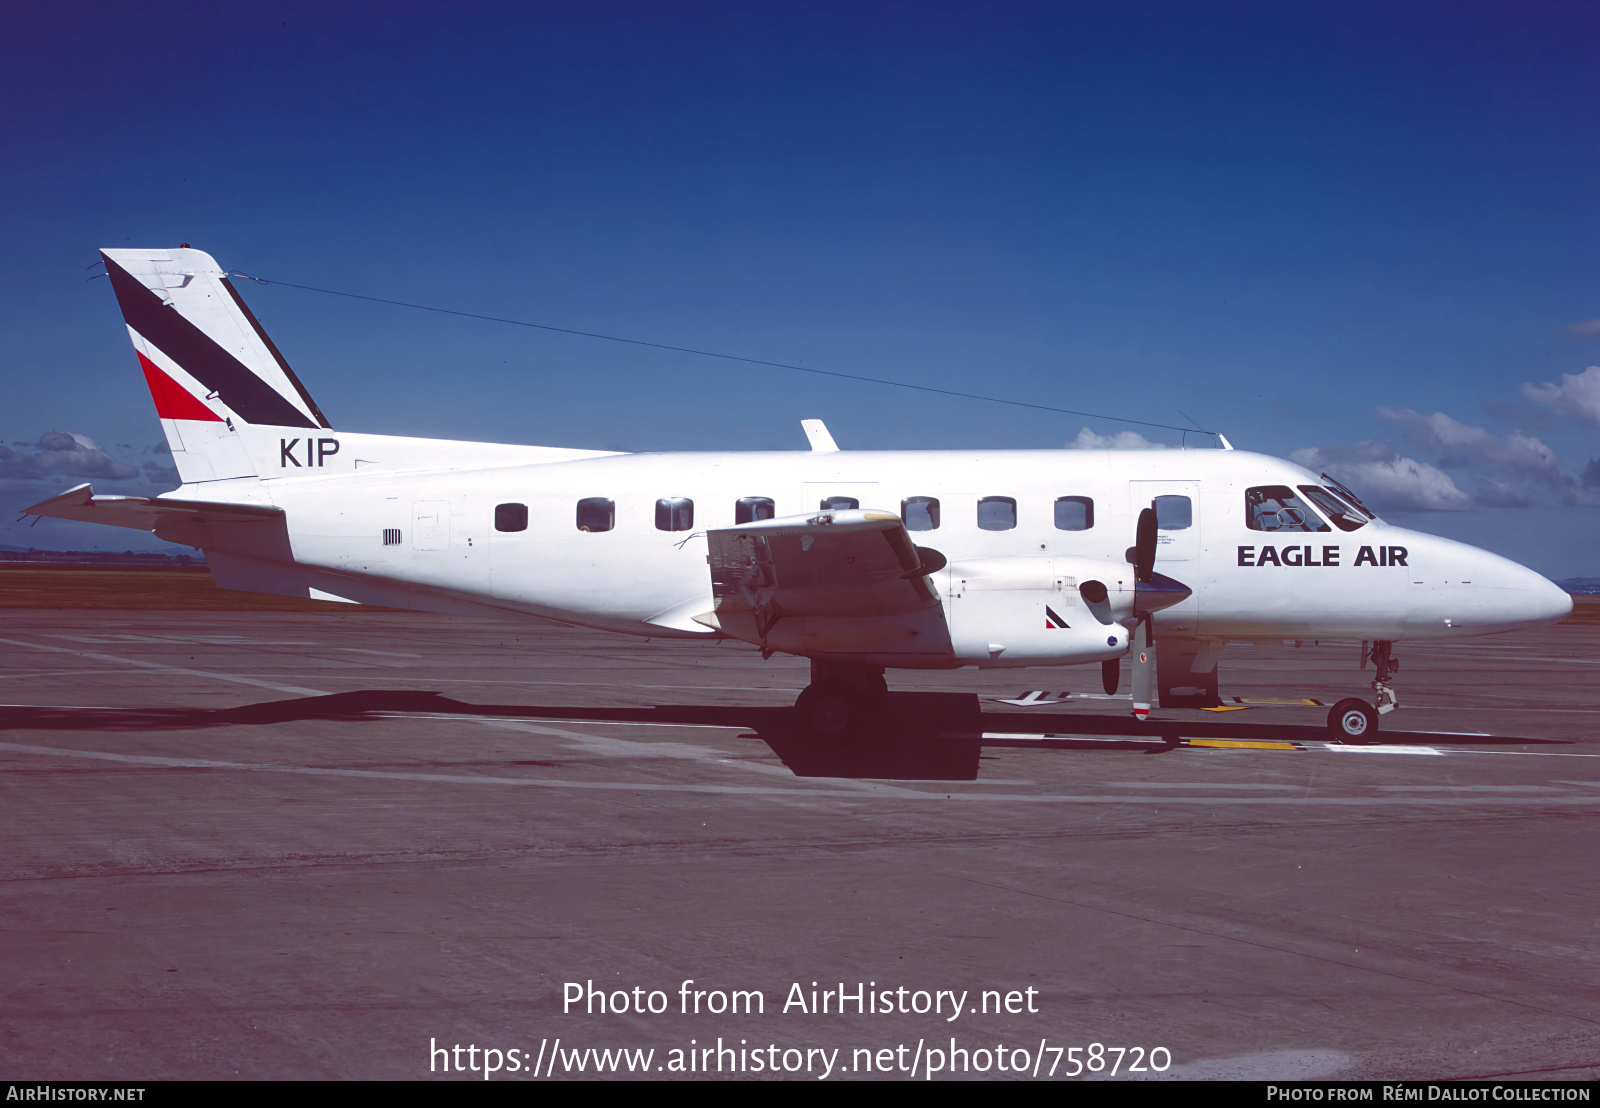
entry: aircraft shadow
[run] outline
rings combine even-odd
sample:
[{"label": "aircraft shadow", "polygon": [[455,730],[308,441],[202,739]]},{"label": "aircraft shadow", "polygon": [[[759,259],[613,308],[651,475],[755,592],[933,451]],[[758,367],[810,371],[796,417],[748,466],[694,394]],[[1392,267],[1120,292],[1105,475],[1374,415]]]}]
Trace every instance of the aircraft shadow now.
[{"label": "aircraft shadow", "polygon": [[[457,715],[576,721],[661,723],[748,728],[797,776],[921,780],[977,780],[983,748],[1061,749],[1090,753],[1128,752],[1130,748],[1158,754],[1178,750],[1180,739],[1212,738],[1239,741],[1324,742],[1330,739],[1324,727],[1168,718],[1160,715],[1141,724],[1124,715],[982,712],[976,695],[943,693],[891,693],[883,710],[851,737],[825,740],[803,731],[789,708],[707,705],[663,705],[646,708],[467,703],[437,693],[402,690],[367,690],[272,701],[223,709],[142,707],[124,708],[0,707],[0,731],[144,732],[193,730],[319,720],[382,723],[404,715]],[[1442,735],[1397,730],[1380,733],[1378,743],[1428,745],[1445,739],[1452,745],[1565,744],[1560,740],[1503,735]]]}]

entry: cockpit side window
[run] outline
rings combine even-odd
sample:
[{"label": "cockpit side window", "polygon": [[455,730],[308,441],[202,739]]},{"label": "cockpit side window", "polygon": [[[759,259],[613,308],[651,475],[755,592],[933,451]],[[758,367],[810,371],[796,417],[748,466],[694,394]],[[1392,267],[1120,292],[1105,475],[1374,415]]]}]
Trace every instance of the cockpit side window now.
[{"label": "cockpit side window", "polygon": [[1252,487],[1246,491],[1246,520],[1248,529],[1269,532],[1325,532],[1331,530],[1288,485]]},{"label": "cockpit side window", "polygon": [[1298,489],[1342,531],[1348,532],[1356,530],[1365,525],[1367,521],[1328,490],[1316,486],[1302,485]]}]

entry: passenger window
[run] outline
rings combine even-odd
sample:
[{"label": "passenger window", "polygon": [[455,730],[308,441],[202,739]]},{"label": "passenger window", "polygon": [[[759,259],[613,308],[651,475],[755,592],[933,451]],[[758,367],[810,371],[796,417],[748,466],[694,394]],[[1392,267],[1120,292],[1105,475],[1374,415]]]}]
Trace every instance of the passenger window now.
[{"label": "passenger window", "polygon": [[1295,493],[1288,485],[1254,487],[1246,490],[1246,520],[1248,528],[1255,531],[1303,533],[1332,530]]},{"label": "passenger window", "polygon": [[494,524],[497,531],[504,532],[518,532],[526,530],[528,523],[528,507],[523,503],[507,503],[496,506],[494,512]]},{"label": "passenger window", "polygon": [[1189,528],[1192,524],[1192,504],[1189,496],[1177,495],[1162,495],[1154,498],[1153,505],[1157,514],[1157,525],[1159,530],[1180,530]]},{"label": "passenger window", "polygon": [[669,531],[688,531],[693,529],[693,499],[679,497],[657,499],[656,503],[655,525],[658,530]]},{"label": "passenger window", "polygon": [[742,524],[775,518],[775,504],[772,499],[763,497],[744,497],[736,501],[735,524]]},{"label": "passenger window", "polygon": [[1014,529],[1017,523],[1016,502],[1014,498],[999,496],[980,497],[977,508],[977,522],[980,529],[994,531]]},{"label": "passenger window", "polygon": [[1077,496],[1058,497],[1054,503],[1054,525],[1056,529],[1071,531],[1081,531],[1091,529],[1094,524],[1094,504],[1092,498]]},{"label": "passenger window", "polygon": [[938,499],[926,496],[913,496],[902,501],[902,519],[907,531],[929,531],[937,529],[940,524],[940,503]]},{"label": "passenger window", "polygon": [[1341,530],[1347,532],[1353,531],[1364,525],[1367,521],[1330,491],[1316,486],[1303,485],[1298,488],[1318,508]]},{"label": "passenger window", "polygon": [[576,525],[578,530],[586,532],[604,532],[613,529],[615,513],[614,502],[607,498],[585,498],[577,502]]},{"label": "passenger window", "polygon": [[820,503],[820,510],[854,510],[859,508],[859,501],[854,498],[839,496],[831,496],[823,499]]}]

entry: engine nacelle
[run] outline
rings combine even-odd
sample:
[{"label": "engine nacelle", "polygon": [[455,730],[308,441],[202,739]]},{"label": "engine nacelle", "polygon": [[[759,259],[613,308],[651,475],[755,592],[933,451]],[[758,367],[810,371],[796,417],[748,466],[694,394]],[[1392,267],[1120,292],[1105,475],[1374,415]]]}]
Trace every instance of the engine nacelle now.
[{"label": "engine nacelle", "polygon": [[1124,622],[1134,615],[1135,587],[1131,565],[1087,556],[978,558],[952,564],[938,575],[955,657],[958,663],[992,668],[1091,663],[1119,658],[1128,650],[1129,638]]}]

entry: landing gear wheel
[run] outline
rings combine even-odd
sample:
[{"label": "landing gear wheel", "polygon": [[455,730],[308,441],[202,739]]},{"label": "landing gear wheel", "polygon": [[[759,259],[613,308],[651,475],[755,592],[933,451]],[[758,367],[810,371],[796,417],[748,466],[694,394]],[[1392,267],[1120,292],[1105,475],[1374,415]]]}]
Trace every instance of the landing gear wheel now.
[{"label": "landing gear wheel", "polygon": [[1120,680],[1120,661],[1116,659],[1102,661],[1102,685],[1105,695],[1116,695]]},{"label": "landing gear wheel", "polygon": [[1369,742],[1377,733],[1379,726],[1379,714],[1374,707],[1361,699],[1349,698],[1337,703],[1331,710],[1328,717],[1328,728],[1335,738],[1347,743],[1358,744]]},{"label": "landing gear wheel", "polygon": [[795,711],[802,728],[821,738],[835,738],[848,737],[858,730],[870,706],[866,701],[841,683],[813,683],[802,691],[795,704]]}]

